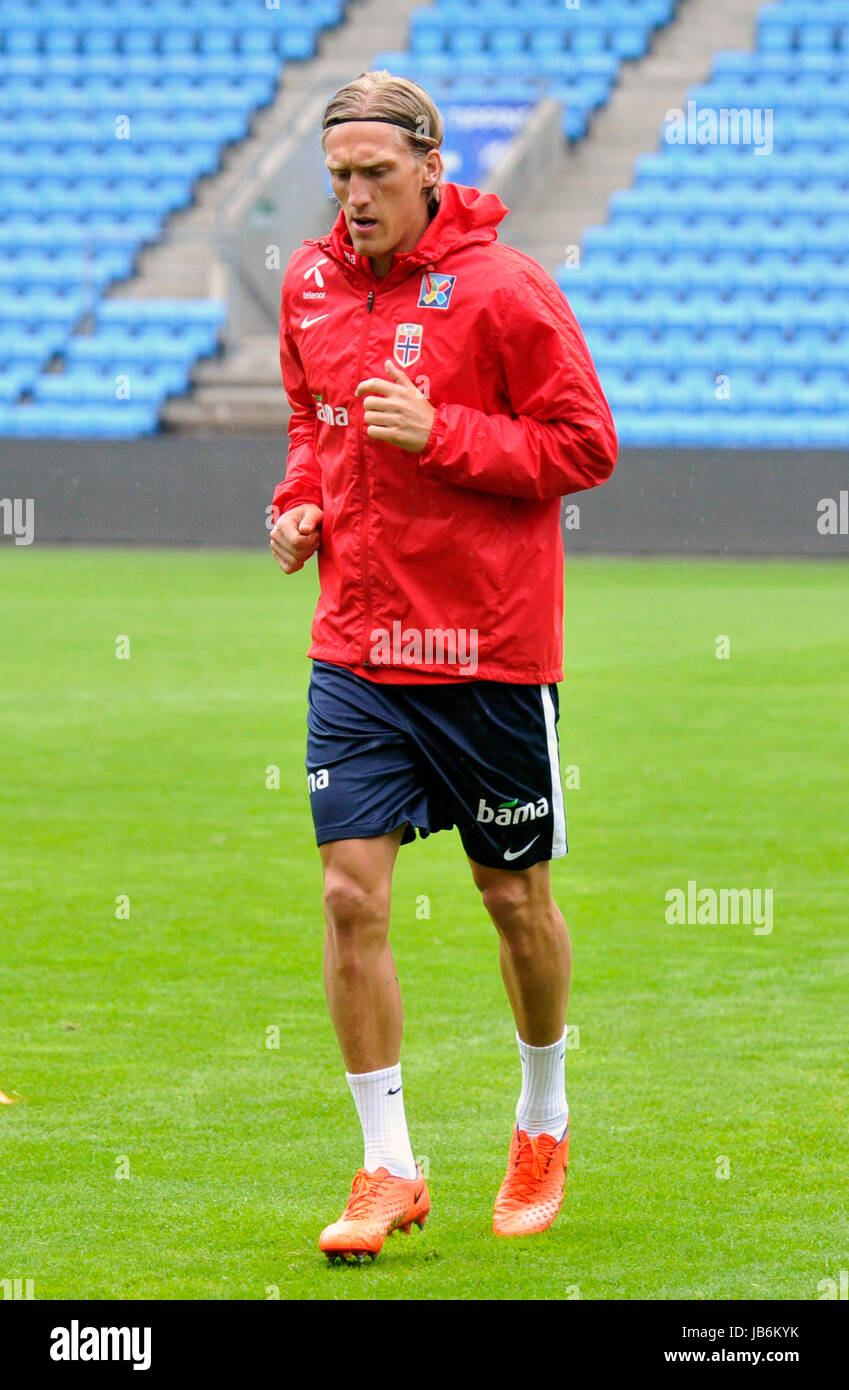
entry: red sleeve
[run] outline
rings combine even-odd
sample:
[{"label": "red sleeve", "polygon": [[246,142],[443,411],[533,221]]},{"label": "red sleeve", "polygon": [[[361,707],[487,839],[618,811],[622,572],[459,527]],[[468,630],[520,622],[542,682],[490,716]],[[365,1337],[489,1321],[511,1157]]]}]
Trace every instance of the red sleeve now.
[{"label": "red sleeve", "polygon": [[438,404],[430,437],[417,465],[427,474],[461,486],[523,498],[545,500],[588,489],[607,480],[616,465],[618,443],[613,420],[582,333],[563,293],[545,274],[524,273],[505,308],[501,328],[502,387],[514,413],[489,414],[466,405]]},{"label": "red sleeve", "polygon": [[285,292],[281,299],[280,332],[280,359],[283,382],[289,404],[292,412],[288,428],[290,444],[287,459],[285,478],[276,486],[272,500],[272,521],[295,506],[308,502],[323,507],[321,472],[314,450],[314,435],[317,416],[315,399],[308,388],[304,369],[286,321]]}]

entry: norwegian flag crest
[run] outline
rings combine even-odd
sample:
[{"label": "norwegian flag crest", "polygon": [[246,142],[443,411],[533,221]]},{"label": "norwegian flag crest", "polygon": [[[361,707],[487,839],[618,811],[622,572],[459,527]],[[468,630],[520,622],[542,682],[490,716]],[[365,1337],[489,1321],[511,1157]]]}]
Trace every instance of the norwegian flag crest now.
[{"label": "norwegian flag crest", "polygon": [[398,324],[395,337],[394,352],[394,359],[403,368],[407,368],[420,358],[423,336],[423,325],[415,323]]}]

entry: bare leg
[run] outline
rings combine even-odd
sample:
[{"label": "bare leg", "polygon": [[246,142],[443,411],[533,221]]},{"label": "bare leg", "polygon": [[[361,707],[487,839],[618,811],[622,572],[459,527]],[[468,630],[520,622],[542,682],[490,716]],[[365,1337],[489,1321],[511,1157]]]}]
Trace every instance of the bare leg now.
[{"label": "bare leg", "polygon": [[347,1071],[360,1074],[397,1065],[400,1057],[403,1017],[400,988],[388,939],[392,876],[403,827],[375,838],[333,841],[320,847],[324,873],[324,903],[326,922],[324,958],[324,981],[328,1005]]},{"label": "bare leg", "polygon": [[549,1046],[561,1038],[565,1027],[572,959],[571,944],[565,921],[551,894],[549,862],[542,862],[522,871],[489,868],[470,861],[474,879],[499,935],[500,962],[502,974],[519,1035],[523,1041],[535,1047]]}]

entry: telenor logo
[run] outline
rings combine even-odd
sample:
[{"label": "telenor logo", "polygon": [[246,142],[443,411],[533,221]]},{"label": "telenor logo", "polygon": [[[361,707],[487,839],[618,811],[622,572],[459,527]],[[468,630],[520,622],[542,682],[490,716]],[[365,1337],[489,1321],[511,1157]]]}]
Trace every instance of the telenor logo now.
[{"label": "telenor logo", "polygon": [[327,263],[327,257],[321,257],[316,263],[305,271],[303,277],[306,281],[311,278],[314,279],[315,283],[319,288],[323,288],[325,283],[320,270],[321,266]]},{"label": "telenor logo", "polygon": [[502,803],[496,808],[489,807],[484,799],[480,800],[476,819],[480,822],[506,826],[547,816],[549,812],[549,804],[546,798],[542,797],[535,802],[531,801],[521,804],[516,799]]},{"label": "telenor logo", "polygon": [[133,1370],[148,1370],[151,1364],[151,1327],[106,1327],[80,1326],[79,1320],[73,1319],[68,1327],[54,1327],[51,1332],[50,1358],[56,1361],[133,1361]]}]

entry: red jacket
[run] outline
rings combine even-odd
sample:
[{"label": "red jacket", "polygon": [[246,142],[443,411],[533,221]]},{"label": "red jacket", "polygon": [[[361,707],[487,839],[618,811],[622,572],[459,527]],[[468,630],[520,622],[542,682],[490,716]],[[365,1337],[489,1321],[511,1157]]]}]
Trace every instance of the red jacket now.
[{"label": "red jacket", "polygon": [[[613,422],[582,334],[561,290],[532,258],[497,241],[496,227],[508,210],[495,195],[446,182],[438,210],[412,253],[396,256],[385,279],[375,277],[369,258],[355,254],[342,210],[329,236],[305,242],[290,258],[281,292],[280,353],[284,385],[292,411],[286,478],[274,491],[272,516],[309,501],[324,511],[318,560],[321,589],[308,655],[348,667],[372,679],[407,682],[466,677],[523,683],[549,683],[562,679],[563,557],[560,528],[561,498],[604,482],[616,466],[617,442]],[[356,386],[370,376],[385,377],[384,359],[394,357],[437,411],[427,446],[419,455],[368,437]],[[476,661],[461,665],[448,635],[428,641],[427,634],[476,633]]]}]

